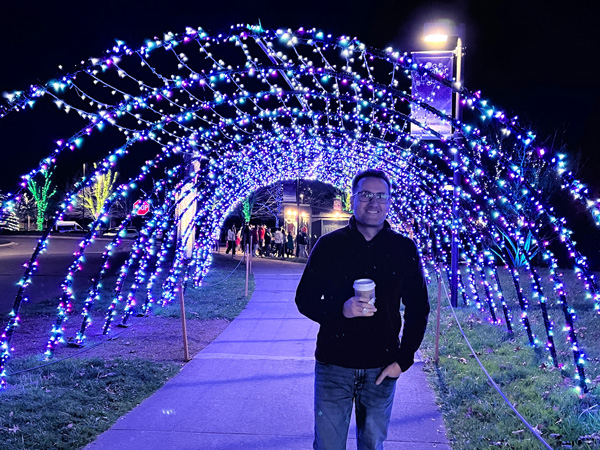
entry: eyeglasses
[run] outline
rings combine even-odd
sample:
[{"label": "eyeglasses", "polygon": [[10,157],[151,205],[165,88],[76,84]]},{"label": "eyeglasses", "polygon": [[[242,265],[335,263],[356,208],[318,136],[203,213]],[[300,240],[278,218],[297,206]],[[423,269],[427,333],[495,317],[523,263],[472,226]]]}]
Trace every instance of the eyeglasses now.
[{"label": "eyeglasses", "polygon": [[362,191],[352,194],[358,197],[359,201],[364,202],[368,202],[375,197],[377,203],[384,204],[388,202],[390,198],[390,194],[382,193],[374,193],[366,191]]}]

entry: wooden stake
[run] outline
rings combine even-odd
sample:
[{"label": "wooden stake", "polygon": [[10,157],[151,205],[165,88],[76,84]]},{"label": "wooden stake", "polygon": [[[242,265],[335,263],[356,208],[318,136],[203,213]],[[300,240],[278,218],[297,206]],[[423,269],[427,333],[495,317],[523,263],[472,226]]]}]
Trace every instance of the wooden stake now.
[{"label": "wooden stake", "polygon": [[435,342],[435,363],[437,367],[439,360],[439,348],[440,326],[441,304],[441,292],[442,288],[441,281],[441,275],[438,269],[437,276],[438,285],[437,306],[436,331]]},{"label": "wooden stake", "polygon": [[253,244],[252,237],[250,237],[250,244],[248,253],[249,255],[249,273],[252,273],[253,256]]},{"label": "wooden stake", "polygon": [[181,313],[182,325],[183,343],[184,357],[184,361],[187,362],[191,360],[189,353],[187,334],[186,318],[185,311],[184,296],[184,292],[183,285],[180,285],[179,293]]}]

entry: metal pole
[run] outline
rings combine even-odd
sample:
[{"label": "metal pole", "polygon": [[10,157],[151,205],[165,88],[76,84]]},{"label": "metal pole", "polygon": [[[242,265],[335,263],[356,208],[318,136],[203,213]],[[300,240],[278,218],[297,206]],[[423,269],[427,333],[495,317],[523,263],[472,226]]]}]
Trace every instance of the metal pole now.
[{"label": "metal pole", "polygon": [[296,191],[297,203],[297,219],[296,238],[296,242],[295,249],[296,257],[300,257],[299,250],[299,246],[297,240],[297,236],[299,235],[300,231],[300,180],[301,179],[297,178],[297,187]]},{"label": "metal pole", "polygon": [[181,284],[179,290],[180,306],[181,310],[182,328],[183,339],[184,361],[186,362],[190,361],[188,344],[186,320],[184,298],[184,293],[183,284]]},{"label": "metal pole", "polygon": [[455,155],[455,166],[453,176],[453,185],[454,183],[452,206],[452,212],[453,218],[452,225],[451,248],[451,303],[453,307],[457,307],[458,291],[458,261],[459,257],[458,244],[458,198],[460,182],[460,174],[458,170],[458,151]]},{"label": "metal pole", "polygon": [[[459,233],[458,210],[459,192],[461,181],[459,168],[460,160],[458,148],[454,155],[453,182],[452,214],[453,218],[452,226],[451,247],[451,305],[456,308],[458,304],[458,269],[459,251],[458,247]],[[457,40],[456,50],[456,77],[457,83],[461,84],[462,70],[461,72],[462,58],[462,42],[459,36]],[[460,120],[460,93],[455,91],[454,112],[454,120]]]},{"label": "metal pole", "polygon": [[[455,78],[460,87],[462,87],[462,40],[458,36],[455,50],[456,56],[456,76]],[[455,91],[454,114],[454,119],[460,120],[460,93]]]},{"label": "metal pole", "polygon": [[[85,228],[85,208],[86,194],[86,190],[85,185],[82,191],[82,221],[81,225]],[[87,164],[83,163],[83,178],[85,181],[86,171],[86,165]]]}]

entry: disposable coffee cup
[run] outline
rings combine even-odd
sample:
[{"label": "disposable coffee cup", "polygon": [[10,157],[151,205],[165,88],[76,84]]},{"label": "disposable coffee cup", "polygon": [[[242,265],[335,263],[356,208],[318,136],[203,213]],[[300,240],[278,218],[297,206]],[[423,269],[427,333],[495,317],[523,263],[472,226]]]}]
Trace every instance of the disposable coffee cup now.
[{"label": "disposable coffee cup", "polygon": [[355,296],[363,298],[367,300],[369,304],[374,305],[375,301],[375,282],[370,279],[358,279],[354,281],[353,287],[355,292]]}]

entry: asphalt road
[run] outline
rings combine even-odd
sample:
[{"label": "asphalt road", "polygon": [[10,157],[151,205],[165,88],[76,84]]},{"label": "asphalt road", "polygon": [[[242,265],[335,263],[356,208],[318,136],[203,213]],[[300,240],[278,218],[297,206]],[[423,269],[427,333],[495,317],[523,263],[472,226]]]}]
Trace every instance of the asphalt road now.
[{"label": "asphalt road", "polygon": [[[73,254],[77,249],[82,236],[57,235],[50,238],[47,250],[40,256],[38,269],[32,278],[32,282],[24,293],[29,299],[29,303],[35,303],[52,298],[58,298],[61,293],[61,285],[74,258]],[[18,284],[25,272],[25,264],[28,263],[37,244],[39,236],[20,235],[1,235],[0,240],[0,312],[3,324],[7,312],[12,309],[18,290]],[[73,287],[76,289],[89,286],[91,277],[97,273],[101,266],[104,248],[111,240],[107,238],[99,238],[87,248],[84,254],[86,258],[81,271],[74,273]],[[115,271],[118,267],[117,260],[123,261],[126,257],[130,248],[130,242],[124,241],[111,259]]]}]

